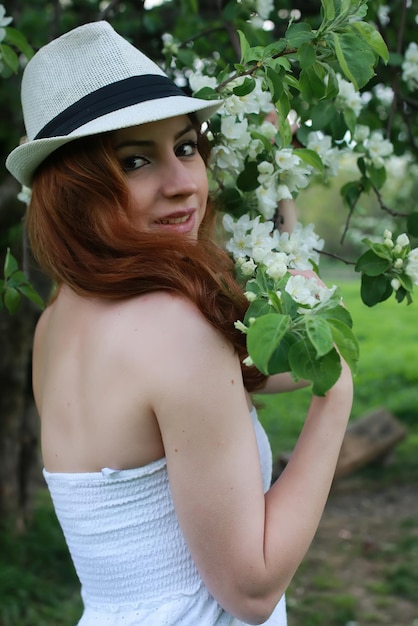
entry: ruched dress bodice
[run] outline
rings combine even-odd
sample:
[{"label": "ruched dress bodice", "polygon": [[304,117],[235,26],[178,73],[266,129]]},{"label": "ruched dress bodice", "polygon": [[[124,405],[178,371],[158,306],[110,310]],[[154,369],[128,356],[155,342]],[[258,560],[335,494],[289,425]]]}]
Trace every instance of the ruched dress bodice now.
[{"label": "ruched dress bodice", "polygon": [[[95,473],[51,473],[44,470],[44,476],[49,488],[57,516],[63,530],[82,588],[81,592],[85,608],[78,626],[238,626],[242,623],[223,610],[205,587],[194,564],[178,523],[170,490],[165,457],[142,467],[126,470],[115,470],[107,468]],[[258,444],[265,491],[269,488],[272,470],[271,448],[254,408],[251,413]],[[284,597],[266,624],[270,626],[286,626]]]}]

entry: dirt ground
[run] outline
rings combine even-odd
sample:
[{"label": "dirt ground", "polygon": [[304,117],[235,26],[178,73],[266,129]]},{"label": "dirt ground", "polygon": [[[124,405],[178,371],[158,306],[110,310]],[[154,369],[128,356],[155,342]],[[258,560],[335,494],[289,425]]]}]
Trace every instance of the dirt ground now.
[{"label": "dirt ground", "polygon": [[333,617],[320,622],[303,620],[295,616],[289,626],[303,626],[308,623],[321,623],[325,626],[363,626],[386,624],[393,626],[418,626],[418,484],[409,484],[382,488],[359,477],[349,477],[335,481],[316,537],[296,578],[292,590],[292,599],[295,605],[311,594],[311,601],[325,590],[331,603],[334,594],[343,594],[353,601],[353,615],[349,619]]}]

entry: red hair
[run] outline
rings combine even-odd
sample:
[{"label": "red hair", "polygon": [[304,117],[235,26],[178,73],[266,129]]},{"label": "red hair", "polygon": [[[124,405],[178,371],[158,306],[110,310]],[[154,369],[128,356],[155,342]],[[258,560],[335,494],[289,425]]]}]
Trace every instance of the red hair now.
[{"label": "red hair", "polygon": [[[234,327],[234,321],[243,318],[248,304],[242,290],[233,278],[233,265],[227,254],[211,240],[215,221],[215,213],[210,201],[199,232],[199,245],[185,238],[137,231],[128,218],[126,209],[130,201],[124,174],[115,156],[109,137],[102,135],[71,142],[50,155],[38,169],[34,177],[31,202],[29,206],[26,221],[32,251],[42,270],[58,285],[65,283],[80,295],[116,299],[122,299],[157,290],[169,290],[183,295],[191,300],[214,327],[233,344],[241,360],[247,355],[244,335]],[[266,377],[253,367],[243,366],[244,383],[249,391],[255,390],[263,384]],[[206,137],[199,135],[199,150],[206,163],[209,153]]]}]

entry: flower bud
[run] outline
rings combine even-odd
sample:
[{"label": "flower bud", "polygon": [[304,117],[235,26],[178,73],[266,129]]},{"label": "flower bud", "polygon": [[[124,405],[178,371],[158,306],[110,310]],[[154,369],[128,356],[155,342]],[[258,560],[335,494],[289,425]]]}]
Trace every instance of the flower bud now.
[{"label": "flower bud", "polygon": [[397,278],[393,278],[391,281],[391,285],[394,290],[397,292],[401,285],[400,282]]},{"label": "flower bud", "polygon": [[401,269],[403,267],[404,263],[403,259],[401,258],[397,258],[394,263],[394,268],[397,269]]},{"label": "flower bud", "polygon": [[250,291],[246,291],[244,294],[244,295],[249,302],[253,302],[257,297],[255,293]]},{"label": "flower bud", "polygon": [[234,322],[234,327],[245,334],[246,333],[248,329],[242,321],[238,320]]},{"label": "flower bud", "polygon": [[399,235],[396,240],[396,244],[402,247],[406,247],[410,242],[408,236],[404,233],[400,235]]}]

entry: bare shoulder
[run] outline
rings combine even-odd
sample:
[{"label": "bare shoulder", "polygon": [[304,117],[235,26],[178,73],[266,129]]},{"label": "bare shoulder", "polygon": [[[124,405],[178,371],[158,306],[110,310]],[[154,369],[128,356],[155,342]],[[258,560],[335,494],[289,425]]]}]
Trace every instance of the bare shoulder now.
[{"label": "bare shoulder", "polygon": [[176,358],[179,356],[178,349],[183,357],[189,351],[195,352],[200,350],[203,344],[209,343],[214,347],[229,349],[232,353],[232,347],[212,325],[197,307],[188,299],[179,295],[166,292],[154,292],[123,302],[113,322],[122,333],[130,335],[135,345],[135,334],[143,346],[152,343],[155,349],[160,345],[165,346],[166,358],[170,358],[173,350]]}]

